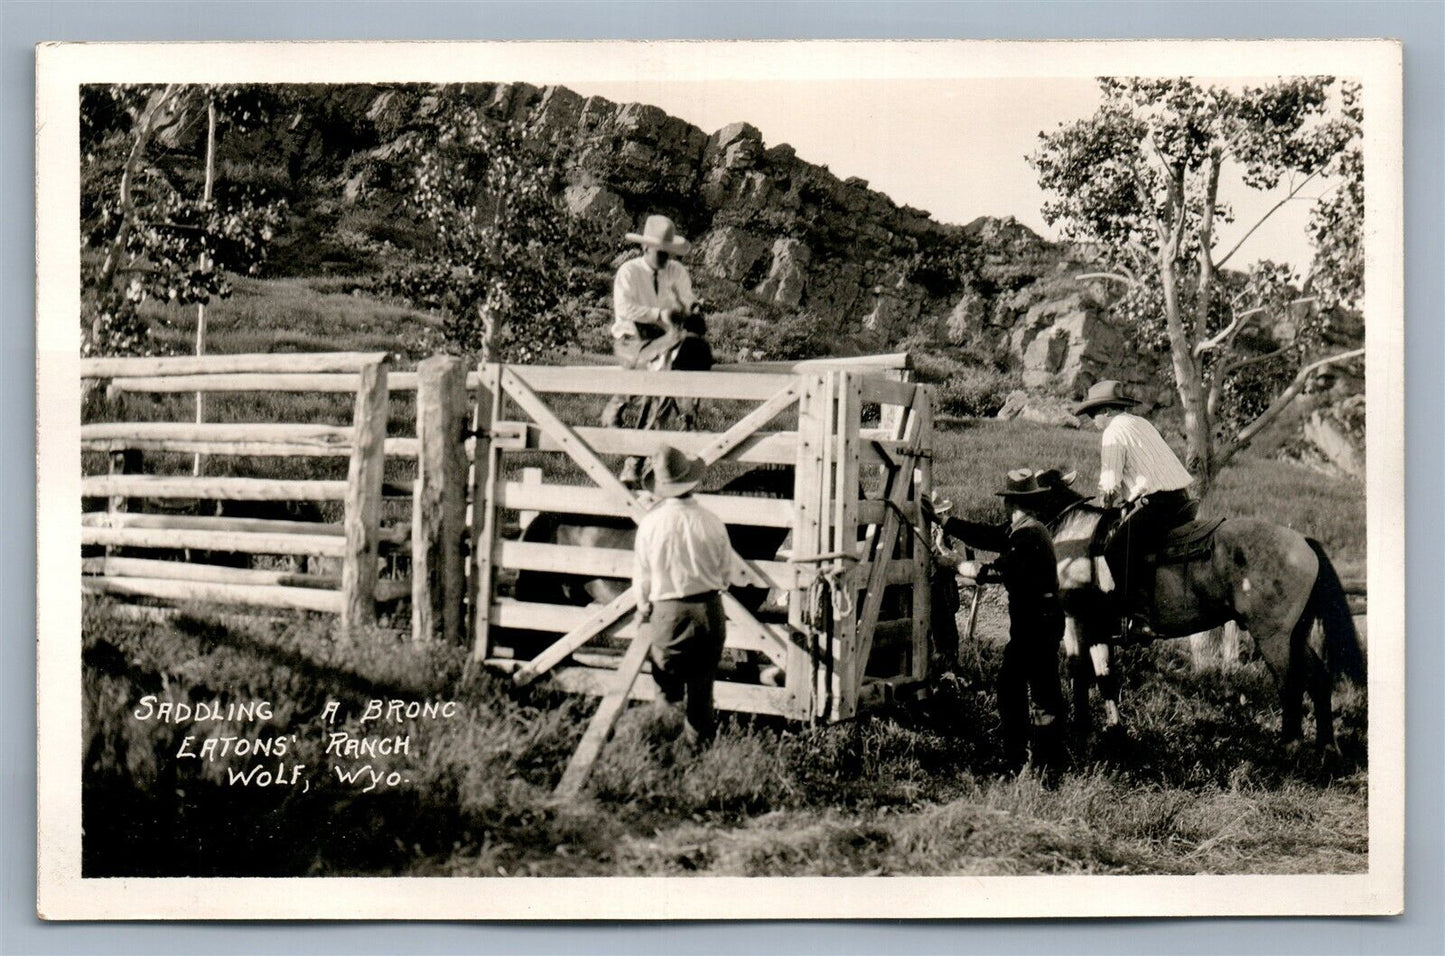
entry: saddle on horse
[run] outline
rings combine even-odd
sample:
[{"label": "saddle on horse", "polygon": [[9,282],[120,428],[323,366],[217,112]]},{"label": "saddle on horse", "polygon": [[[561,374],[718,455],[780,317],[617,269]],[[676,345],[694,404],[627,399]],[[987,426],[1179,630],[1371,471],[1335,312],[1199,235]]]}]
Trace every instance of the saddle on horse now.
[{"label": "saddle on horse", "polygon": [[1216,529],[1223,523],[1223,518],[1199,519],[1198,502],[1181,492],[1153,496],[1153,501],[1146,499],[1128,513],[1115,512],[1099,524],[1091,552],[1104,557],[1115,584],[1114,592],[1121,606],[1121,617],[1137,616],[1148,622],[1154,617],[1154,595],[1157,567],[1187,563],[1205,558],[1212,554]]}]

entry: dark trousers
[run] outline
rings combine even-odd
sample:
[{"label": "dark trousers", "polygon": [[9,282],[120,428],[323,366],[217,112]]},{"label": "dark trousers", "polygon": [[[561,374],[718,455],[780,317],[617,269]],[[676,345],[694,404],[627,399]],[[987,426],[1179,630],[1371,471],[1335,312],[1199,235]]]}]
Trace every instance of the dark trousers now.
[{"label": "dark trousers", "polygon": [[1168,534],[1173,528],[1193,518],[1197,512],[1197,505],[1184,489],[1152,494],[1141,499],[1136,506],[1120,523],[1110,538],[1105,554],[1111,573],[1116,577],[1116,592],[1127,599],[1148,589],[1152,581],[1143,559],[1159,550]]},{"label": "dark trousers", "polygon": [[715,729],[713,686],[726,635],[725,615],[719,591],[673,600],[655,601],[649,620],[644,626],[651,645],[649,651],[653,678],[663,702],[673,708],[685,704],[685,737],[694,742],[710,740]]},{"label": "dark trousers", "polygon": [[1054,729],[1049,732],[1056,734],[1066,713],[1058,675],[1058,654],[1064,628],[1063,613],[1057,609],[1011,621],[1009,640],[1005,647],[997,687],[1005,755],[1011,766],[1020,768],[1027,760],[1032,728],[1029,698],[1041,713],[1053,718]]}]

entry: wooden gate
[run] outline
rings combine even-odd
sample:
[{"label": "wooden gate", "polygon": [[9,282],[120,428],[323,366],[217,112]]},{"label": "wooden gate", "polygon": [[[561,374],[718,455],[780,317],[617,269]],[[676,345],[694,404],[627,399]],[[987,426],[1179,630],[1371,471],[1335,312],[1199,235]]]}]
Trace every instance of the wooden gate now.
[{"label": "wooden gate", "polygon": [[[477,374],[477,426],[472,489],[471,626],[474,658],[510,671],[519,684],[549,675],[572,691],[606,695],[617,688],[620,665],[644,670],[629,691],[632,698],[649,699],[656,693],[639,652],[623,655],[635,636],[635,595],[629,587],[612,601],[586,607],[518,600],[506,590],[518,572],[549,572],[630,579],[631,549],[571,546],[518,540],[527,516],[541,512],[641,519],[650,503],[616,479],[623,456],[652,454],[665,442],[716,466],[793,467],[791,494],[777,499],[716,494],[721,479],[710,478],[697,498],[730,526],[776,528],[786,545],[772,560],[733,559],[732,584],[771,589],[776,609],[754,614],[732,595],[724,595],[730,656],[752,666],[724,669],[715,688],[718,707],[805,720],[838,720],[854,715],[867,686],[927,677],[929,622],[928,555],[909,529],[918,522],[918,496],[930,488],[932,442],[930,391],[861,362],[800,363],[789,371],[658,372],[600,368],[483,365]],[[602,403],[613,394],[701,399],[709,418],[730,423],[706,432],[645,431],[591,426]]]}]

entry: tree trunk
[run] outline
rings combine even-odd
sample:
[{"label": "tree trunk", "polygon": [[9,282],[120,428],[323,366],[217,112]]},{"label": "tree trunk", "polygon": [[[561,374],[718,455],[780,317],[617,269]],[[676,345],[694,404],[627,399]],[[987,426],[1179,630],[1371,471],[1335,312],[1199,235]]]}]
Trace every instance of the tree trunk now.
[{"label": "tree trunk", "polygon": [[1174,258],[1167,249],[1160,253],[1159,270],[1165,305],[1165,316],[1176,388],[1181,401],[1186,442],[1186,467],[1197,480],[1199,494],[1207,492],[1211,480],[1212,436],[1207,409],[1204,382],[1181,317]]}]

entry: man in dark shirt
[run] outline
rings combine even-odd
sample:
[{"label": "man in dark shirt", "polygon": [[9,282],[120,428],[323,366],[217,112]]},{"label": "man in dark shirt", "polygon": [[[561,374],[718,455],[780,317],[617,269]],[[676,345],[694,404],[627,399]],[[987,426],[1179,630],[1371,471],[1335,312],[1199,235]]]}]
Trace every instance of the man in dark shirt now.
[{"label": "man in dark shirt", "polygon": [[[1030,698],[1041,713],[1035,761],[1046,765],[1056,760],[1065,709],[1058,678],[1058,651],[1063,634],[1064,618],[1059,598],[1056,560],[1050,533],[1033,513],[1033,507],[1051,498],[1055,488],[1030,469],[1009,472],[1005,489],[998,492],[1010,509],[1010,520],[997,524],[974,522],[951,517],[942,522],[943,532],[973,547],[999,554],[990,567],[1001,575],[1008,594],[1010,632],[997,685],[1005,755],[1011,770],[1021,769],[1028,760],[1031,733]],[[977,576],[981,567],[960,568],[965,576]],[[925,512],[932,511],[925,498]]]}]

